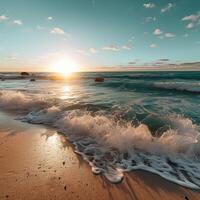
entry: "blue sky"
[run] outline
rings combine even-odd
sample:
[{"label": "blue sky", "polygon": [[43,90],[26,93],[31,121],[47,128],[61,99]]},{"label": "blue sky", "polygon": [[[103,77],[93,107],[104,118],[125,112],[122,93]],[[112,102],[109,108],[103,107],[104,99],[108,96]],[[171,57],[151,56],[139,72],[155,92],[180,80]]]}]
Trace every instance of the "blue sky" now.
[{"label": "blue sky", "polygon": [[145,1],[141,0],[39,0],[0,0],[0,69],[5,71],[26,69],[29,71],[49,70],[52,62],[65,56],[71,60],[76,62],[79,66],[94,69],[108,67],[123,68],[135,66],[137,67],[158,65],[162,68],[165,64],[196,63],[200,61],[200,1],[196,0],[175,0],[171,1],[161,0]]}]

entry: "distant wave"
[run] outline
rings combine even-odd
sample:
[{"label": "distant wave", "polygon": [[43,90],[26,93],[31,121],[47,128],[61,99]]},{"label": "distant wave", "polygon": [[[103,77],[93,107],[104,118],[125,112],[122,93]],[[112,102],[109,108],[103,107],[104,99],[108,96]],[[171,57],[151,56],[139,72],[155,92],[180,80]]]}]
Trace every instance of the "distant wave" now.
[{"label": "distant wave", "polygon": [[124,172],[136,169],[143,169],[159,175],[166,179],[187,187],[195,189],[200,189],[200,134],[199,127],[193,123],[190,119],[176,116],[162,116],[164,121],[170,127],[167,129],[163,129],[162,135],[154,136],[147,125],[145,125],[145,120],[138,125],[136,125],[132,122],[116,118],[112,112],[108,113],[96,111],[96,109],[92,111],[86,109],[80,105],[71,106],[62,104],[52,99],[46,99],[39,95],[16,91],[0,91],[0,108],[17,112],[23,112],[23,116],[18,119],[29,123],[44,124],[53,126],[74,144],[76,152],[82,156],[90,165],[94,174],[103,174],[109,180],[114,183],[120,182],[123,178]]},{"label": "distant wave", "polygon": [[0,75],[0,79],[3,80],[24,80],[33,78],[41,80],[52,80],[56,79],[54,80],[58,79],[58,76],[54,75],[56,74],[48,73],[32,73],[28,76],[23,76],[18,73],[1,73]]},{"label": "distant wave", "polygon": [[156,88],[167,89],[171,90],[175,90],[185,92],[183,91],[194,93],[200,93],[200,83],[193,83],[177,82],[158,82],[153,84]]},{"label": "distant wave", "polygon": [[115,89],[131,91],[142,92],[147,92],[161,90],[171,90],[175,92],[182,92],[194,94],[199,94],[200,92],[200,83],[198,82],[194,83],[196,82],[160,82],[152,81],[148,82],[144,81],[108,81],[98,86],[104,87],[115,88]]},{"label": "distant wave", "polygon": [[[125,79],[130,80],[128,79],[137,80],[154,80],[167,79],[196,80],[200,80],[200,73],[190,72],[162,72],[120,72],[122,73],[116,72],[105,72],[107,73],[101,72],[91,72],[87,73],[82,72],[78,73],[74,73],[77,74],[72,78],[75,79],[93,79],[97,76],[101,76],[107,79]],[[34,78],[44,80],[59,80],[64,78],[57,73],[49,73],[45,72],[47,73],[32,73],[31,72],[29,76],[21,76],[20,73],[0,73],[0,79],[15,80],[27,79]]]},{"label": "distant wave", "polygon": [[[200,75],[197,71],[197,73],[193,72],[187,72],[189,73],[183,72],[140,72],[125,72],[119,73],[115,72],[111,73],[112,72],[108,73],[98,73],[98,75],[100,75],[106,78],[115,79],[132,79],[137,80],[137,79],[151,80],[168,79],[177,79],[194,80],[200,80]],[[91,72],[90,76],[91,78],[94,77],[95,73],[93,75]],[[91,76],[92,75],[94,76]]]}]

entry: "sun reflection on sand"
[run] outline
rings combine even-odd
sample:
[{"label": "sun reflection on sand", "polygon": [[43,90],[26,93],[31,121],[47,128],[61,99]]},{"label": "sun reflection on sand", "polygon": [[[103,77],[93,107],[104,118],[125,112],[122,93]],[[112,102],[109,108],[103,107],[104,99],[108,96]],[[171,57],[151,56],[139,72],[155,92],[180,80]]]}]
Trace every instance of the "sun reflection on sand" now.
[{"label": "sun reflection on sand", "polygon": [[55,134],[47,138],[47,141],[50,145],[55,146],[59,145],[60,142],[56,133]]},{"label": "sun reflection on sand", "polygon": [[[44,168],[51,169],[55,169],[53,170],[54,171],[50,170],[54,175],[55,170],[59,170],[62,174],[62,172],[67,173],[71,173],[65,170],[66,167],[70,167],[77,163],[78,166],[79,161],[73,151],[72,147],[68,143],[65,137],[61,134],[59,134],[53,130],[52,131],[48,129],[48,133],[47,131],[46,133],[41,135],[39,142],[38,140],[38,144],[37,153],[36,151],[37,156],[41,161],[41,165]],[[41,139],[42,136],[42,141]]]}]

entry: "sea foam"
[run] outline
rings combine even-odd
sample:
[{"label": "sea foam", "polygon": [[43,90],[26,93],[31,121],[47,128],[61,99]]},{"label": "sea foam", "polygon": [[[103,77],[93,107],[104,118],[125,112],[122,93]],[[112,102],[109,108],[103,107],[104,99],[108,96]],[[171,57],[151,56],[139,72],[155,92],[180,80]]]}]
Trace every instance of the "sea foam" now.
[{"label": "sea foam", "polygon": [[65,105],[51,103],[51,101],[40,96],[32,96],[24,92],[10,91],[1,91],[0,96],[0,107],[6,109],[11,109],[15,111],[23,111],[25,115],[18,119],[31,123],[52,125],[61,133],[65,135],[67,139],[73,143],[75,148],[75,152],[81,155],[91,166],[93,173],[98,174],[103,174],[110,182],[117,183],[122,181],[125,172],[138,169],[142,169],[157,174],[166,179],[186,187],[196,189],[200,189],[200,135],[199,127],[193,123],[190,119],[180,116],[169,115],[164,117],[168,126],[159,136],[153,134],[145,123],[135,124],[131,121],[125,121],[119,118],[114,117],[113,113],[97,112],[90,112],[84,109],[79,109],[79,107],[70,107],[73,109],[66,109]]},{"label": "sea foam", "polygon": [[88,161],[92,169],[95,174],[103,174],[112,182],[120,182],[123,178],[123,172],[137,169],[141,169],[149,171],[159,175],[171,181],[187,187],[199,189],[200,185],[200,168],[199,157],[200,153],[199,142],[199,129],[190,119],[177,117],[169,117],[169,119],[173,125],[174,129],[170,129],[165,132],[159,137],[154,137],[146,125],[142,124],[136,127],[130,122],[121,122],[117,121],[110,116],[98,115],[94,115],[88,112],[84,112],[79,110],[73,111],[67,111],[61,114],[60,108],[53,107],[40,114],[40,118],[37,114],[32,113],[26,116],[23,120],[33,123],[45,123],[54,122],[54,126],[70,140],[75,146],[75,151]]},{"label": "sea foam", "polygon": [[175,90],[185,92],[183,91],[194,93],[200,93],[200,84],[199,82],[193,83],[187,82],[189,83],[181,82],[156,82],[158,83],[154,83],[153,85],[158,88],[164,89]]}]

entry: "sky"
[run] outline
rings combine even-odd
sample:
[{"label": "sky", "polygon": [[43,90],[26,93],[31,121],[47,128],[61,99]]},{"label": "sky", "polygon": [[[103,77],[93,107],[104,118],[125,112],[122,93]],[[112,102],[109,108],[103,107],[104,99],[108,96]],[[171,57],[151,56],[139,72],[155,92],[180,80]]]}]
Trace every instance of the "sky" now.
[{"label": "sky", "polygon": [[161,70],[175,66],[181,68],[187,65],[188,69],[196,68],[200,70],[200,0],[154,0],[150,1],[140,0],[0,0],[0,71],[16,71],[20,70],[35,71],[50,71],[53,64],[64,58],[70,63],[74,63],[82,69],[94,71],[104,69],[122,70],[135,68],[140,69],[147,69],[153,67]]}]

